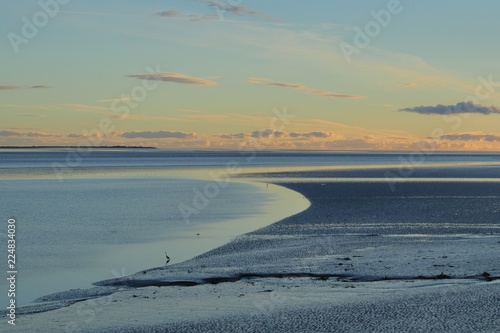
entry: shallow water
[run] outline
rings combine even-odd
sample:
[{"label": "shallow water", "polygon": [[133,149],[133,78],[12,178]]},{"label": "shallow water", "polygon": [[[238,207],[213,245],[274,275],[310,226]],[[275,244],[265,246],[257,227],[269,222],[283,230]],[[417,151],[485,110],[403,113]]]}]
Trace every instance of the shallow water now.
[{"label": "shallow water", "polygon": [[[111,278],[145,269],[165,265],[165,250],[171,258],[170,264],[186,260],[227,242],[238,235],[269,224],[295,212],[301,206],[288,207],[283,204],[294,192],[276,187],[233,182],[227,183],[215,192],[213,185],[208,198],[205,193],[206,180],[171,178],[110,178],[106,179],[67,179],[60,183],[57,179],[2,180],[0,190],[1,197],[0,210],[7,217],[16,217],[17,223],[18,296],[17,300],[22,306],[35,298],[53,292],[74,288],[85,287],[98,280]],[[180,204],[196,213],[184,214],[179,208]],[[2,268],[6,265],[2,257]],[[8,236],[2,233],[2,240]],[[7,287],[2,283],[2,290]]]}]

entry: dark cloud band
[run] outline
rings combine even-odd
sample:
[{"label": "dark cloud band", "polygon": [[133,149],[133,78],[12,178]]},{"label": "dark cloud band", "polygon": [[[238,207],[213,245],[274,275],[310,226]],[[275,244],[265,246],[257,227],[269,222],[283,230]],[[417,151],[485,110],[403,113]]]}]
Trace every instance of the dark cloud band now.
[{"label": "dark cloud band", "polygon": [[421,106],[409,108],[405,108],[399,109],[399,111],[410,112],[422,114],[434,114],[445,115],[450,114],[473,113],[477,113],[487,115],[492,114],[496,114],[500,113],[500,108],[493,106],[488,107],[477,104],[470,102],[462,102],[455,105],[444,105],[440,104],[435,106]]}]

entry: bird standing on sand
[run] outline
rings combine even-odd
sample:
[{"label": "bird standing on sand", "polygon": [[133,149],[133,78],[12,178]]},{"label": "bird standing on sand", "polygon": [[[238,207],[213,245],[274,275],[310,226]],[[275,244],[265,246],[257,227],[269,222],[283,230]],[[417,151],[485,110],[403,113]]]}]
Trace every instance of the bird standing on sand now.
[{"label": "bird standing on sand", "polygon": [[170,258],[167,253],[168,252],[165,252],[166,258],[166,264],[164,265],[168,265],[169,261],[170,263]]}]

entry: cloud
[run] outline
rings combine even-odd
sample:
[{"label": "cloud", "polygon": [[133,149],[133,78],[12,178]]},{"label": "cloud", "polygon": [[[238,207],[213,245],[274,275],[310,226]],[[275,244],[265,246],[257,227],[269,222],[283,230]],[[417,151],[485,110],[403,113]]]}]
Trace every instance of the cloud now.
[{"label": "cloud", "polygon": [[423,114],[436,114],[445,115],[449,114],[472,113],[477,113],[487,115],[492,114],[496,114],[500,113],[500,108],[493,106],[488,107],[477,104],[470,102],[461,102],[454,105],[444,105],[440,104],[435,106],[420,106],[411,108],[407,108],[399,109],[399,111],[411,112]]},{"label": "cloud", "polygon": [[6,104],[2,104],[4,105],[0,105],[0,107],[7,108],[12,108],[29,109],[48,110],[52,110],[53,108],[48,106],[40,105],[24,105]]},{"label": "cloud", "polygon": [[317,131],[313,132],[304,132],[306,133],[295,132],[289,133],[289,136],[295,138],[327,138],[332,136],[333,134],[329,132],[320,132]]},{"label": "cloud", "polygon": [[31,131],[35,131],[40,130],[43,128],[35,127],[7,127],[9,128],[5,128],[5,130],[14,130]]},{"label": "cloud", "polygon": [[15,131],[4,130],[0,131],[0,136],[9,137],[59,137],[60,135],[53,134],[40,132],[21,132]]},{"label": "cloud", "polygon": [[17,132],[4,130],[2,131],[0,131],[0,136],[19,136],[22,134],[19,132]]},{"label": "cloud", "polygon": [[226,139],[243,139],[247,137],[247,135],[243,133],[237,133],[233,134],[223,134],[217,135],[215,136],[221,138]]},{"label": "cloud", "polygon": [[[297,139],[302,138],[313,139],[313,138],[317,139],[321,139],[330,138],[335,136],[338,138],[343,137],[340,135],[335,135],[330,132],[317,131],[311,132],[294,132],[288,133],[284,131],[278,131],[271,129],[265,129],[258,131],[253,131],[250,135],[250,137],[255,138],[268,138],[272,137],[281,138],[290,138]],[[247,137],[242,133],[238,135],[242,138]]]},{"label": "cloud", "polygon": [[267,139],[273,137],[280,138],[284,138],[288,136],[288,133],[283,131],[277,131],[273,129],[262,129],[264,130],[254,131],[250,134],[250,137],[258,139],[262,139],[263,138]]},{"label": "cloud", "polygon": [[[303,89],[306,87],[304,86],[295,84],[285,83],[275,82],[277,83],[267,83],[267,85],[272,86],[284,88],[287,88],[300,89],[298,90]],[[266,84],[265,82],[264,84]]]},{"label": "cloud", "polygon": [[140,79],[145,80],[162,81],[166,82],[170,82],[200,86],[211,86],[218,85],[218,83],[213,81],[206,80],[201,78],[192,77],[185,75],[177,73],[165,72],[152,72],[150,73],[146,73],[134,75],[128,75],[127,77]]},{"label": "cloud", "polygon": [[275,131],[272,129],[263,129],[265,130],[254,131],[251,133],[251,137],[254,138],[268,138],[272,136],[273,136]]},{"label": "cloud", "polygon": [[106,107],[102,107],[89,105],[81,104],[64,104],[58,103],[54,105],[59,108],[69,109],[73,111],[83,111],[83,112],[87,111],[102,110],[111,110],[110,108]]},{"label": "cloud", "polygon": [[20,89],[24,89],[24,87],[16,86],[12,86],[0,85],[0,90],[9,90]]},{"label": "cloud", "polygon": [[106,102],[123,101],[135,101],[135,98],[131,97],[125,97],[121,98],[107,99],[101,100],[96,101],[98,102]]},{"label": "cloud", "polygon": [[269,82],[268,83],[269,79],[261,78],[248,78],[246,82],[253,84],[257,84],[270,86],[284,88],[289,88],[299,90],[303,90],[305,94],[311,94],[320,96],[324,97],[345,98],[352,99],[356,99],[367,98],[362,96],[346,94],[342,94],[329,91],[321,90],[317,90],[309,88],[306,86],[292,83],[274,82]]},{"label": "cloud", "polygon": [[44,105],[20,105],[8,104],[0,105],[0,107],[10,108],[31,109],[45,110],[60,111],[66,111],[71,110],[69,111],[89,112],[98,113],[102,114],[102,112],[98,112],[95,110],[112,110],[111,108],[94,106],[79,104],[66,104],[56,103],[58,104]]},{"label": "cloud", "polygon": [[400,87],[413,87],[418,85],[415,83],[406,83],[404,84],[394,84],[395,86]]},{"label": "cloud", "polygon": [[184,16],[180,11],[174,10],[166,10],[155,14],[153,16],[171,18],[183,18],[193,22],[209,21],[218,19],[223,20],[225,13],[238,17],[250,17],[275,22],[282,22],[282,20],[274,17],[263,11],[256,11],[249,8],[249,7],[231,4],[219,1],[202,0],[200,1],[205,3],[211,8],[215,10],[216,14],[210,14],[190,13]]},{"label": "cloud", "polygon": [[48,117],[47,115],[35,114],[21,114],[17,116],[30,117],[41,118]]},{"label": "cloud", "polygon": [[67,137],[72,138],[80,138],[89,137],[83,134],[79,134],[73,133],[72,134],[68,134]]},{"label": "cloud", "polygon": [[399,87],[414,87],[420,85],[425,85],[440,78],[437,77],[429,76],[420,76],[416,78],[419,79],[415,82],[410,82],[402,84],[394,84],[394,86]]},{"label": "cloud", "polygon": [[164,10],[166,11],[159,12],[153,15],[154,16],[156,17],[171,18],[183,19],[188,20],[192,22],[198,22],[202,21],[213,20],[217,18],[218,16],[214,14],[210,15],[204,14],[198,14],[190,13],[192,14],[183,15],[180,11],[176,10]]},{"label": "cloud", "polygon": [[249,83],[258,84],[271,86],[283,88],[289,88],[301,90],[306,88],[305,86],[296,84],[289,83],[275,82],[264,82],[254,79],[250,79],[245,82]]},{"label": "cloud", "polygon": [[355,95],[347,94],[335,93],[335,92],[320,90],[310,90],[305,93],[307,94],[312,94],[324,97],[339,98],[356,99],[360,99],[367,98],[364,96]]},{"label": "cloud", "polygon": [[155,132],[147,131],[144,131],[140,132],[126,132],[121,134],[121,137],[128,138],[146,138],[150,139],[155,138],[172,138],[187,139],[196,138],[196,134],[194,133],[179,132],[167,131],[159,131]]},{"label": "cloud", "polygon": [[29,87],[29,89],[46,89],[51,88],[50,86],[42,85],[37,85]]},{"label": "cloud", "polygon": [[177,17],[181,16],[181,12],[176,10],[166,10],[161,12],[160,12],[156,14],[156,16],[165,17]]},{"label": "cloud", "polygon": [[219,1],[205,1],[208,5],[214,8],[218,13],[222,12],[223,13],[228,13],[234,16],[241,16],[239,17],[247,16],[255,18],[258,18],[270,21],[278,22],[282,22],[282,20],[276,18],[263,11],[255,11],[246,6],[236,5],[231,4]]},{"label": "cloud", "polygon": [[274,134],[275,137],[280,138],[284,137],[288,134],[286,132],[282,131],[275,131]]},{"label": "cloud", "polygon": [[253,77],[249,77],[248,80],[263,81],[270,81],[270,79],[265,78]]},{"label": "cloud", "polygon": [[0,85],[0,90],[7,90],[26,89],[42,89],[51,88],[50,86],[42,85],[37,85],[28,87],[24,86],[18,86],[4,85]]},{"label": "cloud", "polygon": [[210,15],[191,14],[189,16],[188,14],[189,21],[194,22],[210,21],[214,20],[218,18],[218,15],[214,14]]},{"label": "cloud", "polygon": [[479,141],[496,142],[500,142],[500,134],[489,134],[469,133],[453,133],[451,134],[443,135],[439,138],[444,140],[448,140],[473,141]]},{"label": "cloud", "polygon": [[105,133],[101,131],[102,132],[95,132],[89,133],[85,131],[81,133],[71,133],[66,135],[66,137],[71,138],[93,138],[97,139],[102,138],[110,138],[122,136],[123,132],[118,132],[114,131]]}]

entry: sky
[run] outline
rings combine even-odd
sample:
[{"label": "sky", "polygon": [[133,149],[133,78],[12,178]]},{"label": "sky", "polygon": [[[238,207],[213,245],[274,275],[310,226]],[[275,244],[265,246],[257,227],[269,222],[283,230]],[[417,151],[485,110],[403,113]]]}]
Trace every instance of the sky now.
[{"label": "sky", "polygon": [[258,149],[353,150],[498,150],[500,146],[500,45],[498,41],[500,2],[491,0],[468,1],[460,0],[383,0],[362,1],[328,0],[303,1],[297,0],[141,0],[85,0],[5,0],[0,6],[0,58],[0,146],[60,145],[93,146],[108,145],[151,146],[174,149],[241,149],[248,146]]}]

